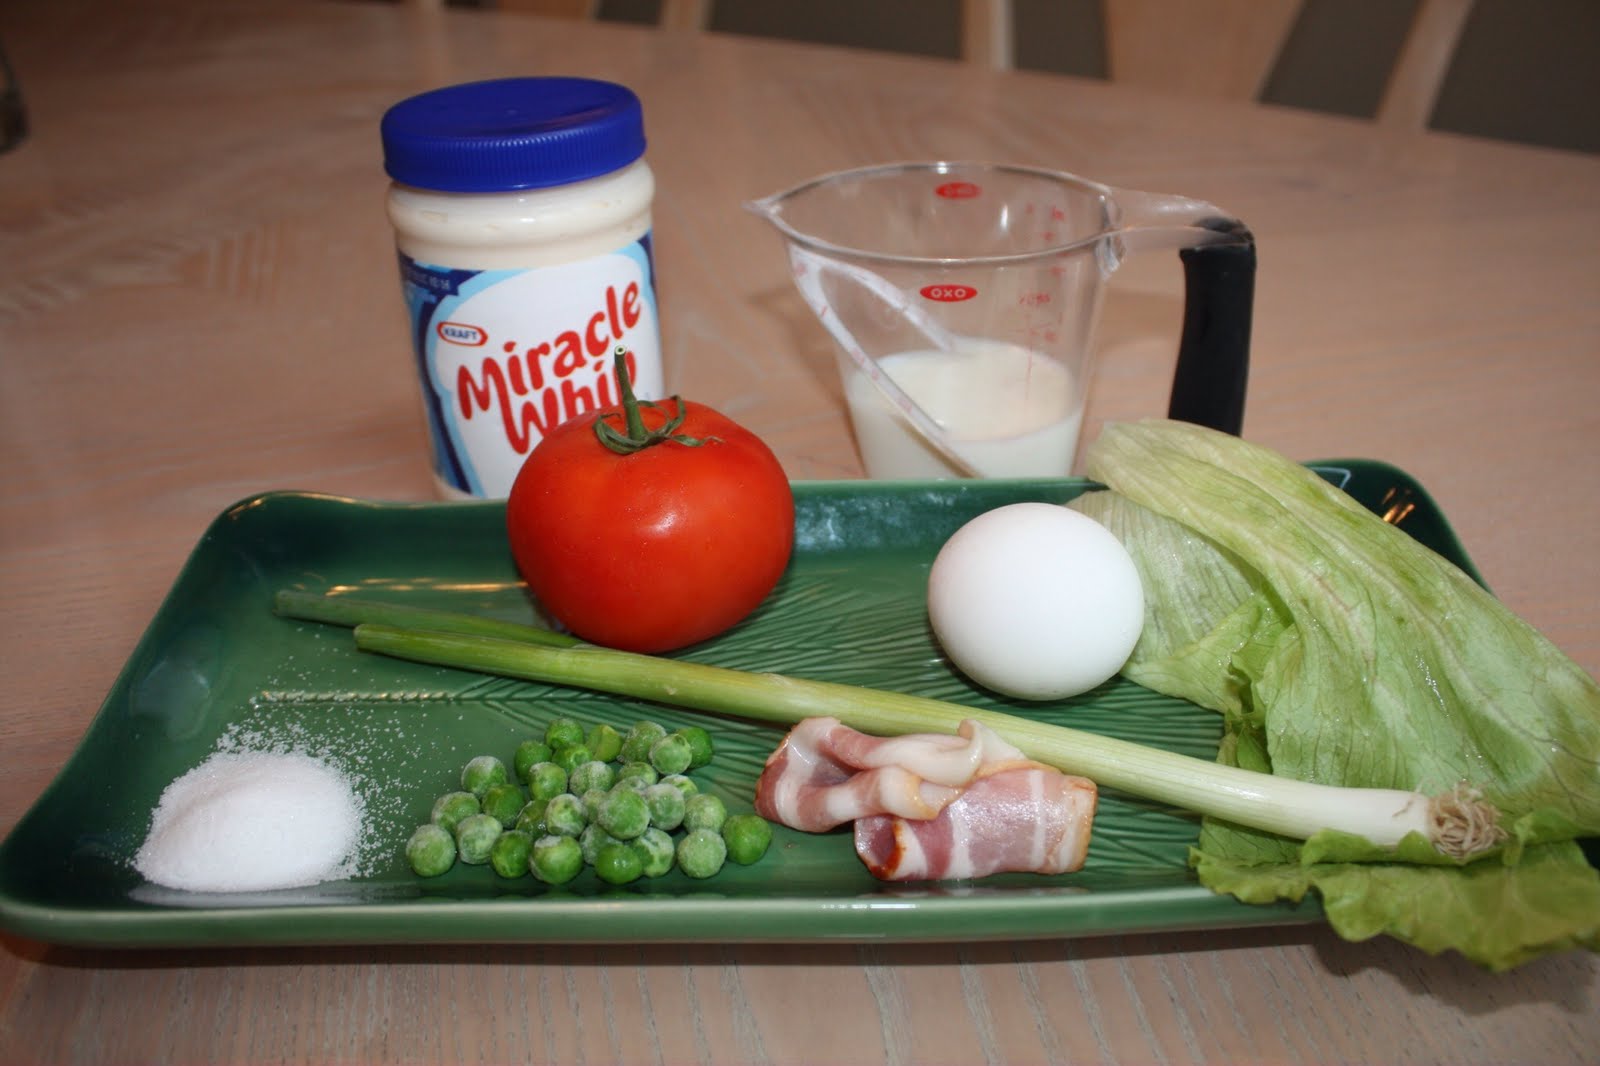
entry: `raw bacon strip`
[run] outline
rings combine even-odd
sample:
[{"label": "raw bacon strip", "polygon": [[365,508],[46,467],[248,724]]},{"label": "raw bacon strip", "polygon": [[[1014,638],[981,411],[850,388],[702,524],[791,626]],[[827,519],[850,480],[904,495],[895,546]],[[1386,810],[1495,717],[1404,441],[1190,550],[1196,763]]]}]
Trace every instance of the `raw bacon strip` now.
[{"label": "raw bacon strip", "polygon": [[958,736],[927,734],[881,739],[850,729],[834,718],[811,718],[794,727],[770,757],[757,784],[756,808],[764,817],[799,830],[820,832],[854,821],[857,854],[876,877],[886,880],[967,879],[1005,871],[1064,873],[1080,868],[1085,860],[1097,798],[1096,785],[1027,759],[1021,752],[975,721],[962,722]]},{"label": "raw bacon strip", "polygon": [[992,731],[971,720],[962,722],[956,734],[916,734],[887,738],[876,737],[850,729],[831,719],[817,719],[834,725],[826,731],[829,749],[838,763],[860,770],[898,766],[931,783],[952,787],[963,787],[988,769],[1007,763],[1028,761],[1023,754]]},{"label": "raw bacon strip", "polygon": [[959,794],[959,786],[972,775],[950,785],[927,780],[913,768],[922,762],[947,781],[951,777],[950,766],[961,760],[956,746],[985,743],[956,737],[926,737],[932,742],[924,752],[915,741],[919,738],[875,738],[846,727],[835,718],[810,718],[795,726],[769,758],[757,785],[755,807],[763,817],[803,831],[820,832],[868,815],[887,814],[916,819],[931,819]]},{"label": "raw bacon strip", "polygon": [[872,815],[855,821],[856,852],[875,877],[883,880],[964,879],[1011,871],[1056,874],[1080,869],[1085,860],[1098,793],[1093,783],[1038,764],[1027,763],[1005,766],[972,782],[933,819],[916,820],[890,815]]}]

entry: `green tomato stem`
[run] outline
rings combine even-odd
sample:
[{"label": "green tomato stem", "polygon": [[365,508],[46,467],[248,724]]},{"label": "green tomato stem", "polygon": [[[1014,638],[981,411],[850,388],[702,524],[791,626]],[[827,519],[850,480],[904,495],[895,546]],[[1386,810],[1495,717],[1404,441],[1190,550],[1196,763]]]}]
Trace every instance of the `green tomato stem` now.
[{"label": "green tomato stem", "polygon": [[[603,416],[594,421],[594,431],[602,446],[620,455],[628,455],[668,441],[695,448],[715,438],[697,438],[676,432],[687,416],[687,409],[681,398],[674,396],[671,401],[676,405],[676,414],[668,418],[660,405],[649,401],[641,403],[635,395],[626,363],[627,350],[619,345],[614,352],[614,364],[623,413],[624,431],[620,432]],[[641,410],[645,405],[661,412],[667,419],[659,429],[653,431],[646,429]]]}]

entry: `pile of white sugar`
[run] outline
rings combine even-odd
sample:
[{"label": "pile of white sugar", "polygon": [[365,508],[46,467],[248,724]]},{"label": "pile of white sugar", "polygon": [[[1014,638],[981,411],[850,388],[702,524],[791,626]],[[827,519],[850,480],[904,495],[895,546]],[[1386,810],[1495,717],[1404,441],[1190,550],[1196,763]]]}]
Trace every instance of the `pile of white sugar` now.
[{"label": "pile of white sugar", "polygon": [[326,762],[306,754],[220,752],[171,783],[162,794],[147,838],[134,859],[135,868],[151,882],[174,889],[203,892],[247,892],[307,886],[354,875],[365,810],[349,780]]}]

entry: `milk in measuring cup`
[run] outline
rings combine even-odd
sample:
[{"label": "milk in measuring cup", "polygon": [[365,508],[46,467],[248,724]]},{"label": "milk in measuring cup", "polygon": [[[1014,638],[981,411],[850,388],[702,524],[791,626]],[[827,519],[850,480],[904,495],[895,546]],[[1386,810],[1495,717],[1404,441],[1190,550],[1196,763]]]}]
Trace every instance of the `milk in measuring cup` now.
[{"label": "milk in measuring cup", "polygon": [[[1014,344],[973,340],[951,349],[901,352],[878,360],[878,367],[945,430],[949,445],[983,478],[1066,476],[1071,469],[1083,415],[1083,399],[1069,371],[1056,361]],[[901,414],[896,413],[867,375],[854,370],[847,381],[846,395],[856,439],[869,477],[877,479],[944,478],[967,476],[950,465]]]}]

